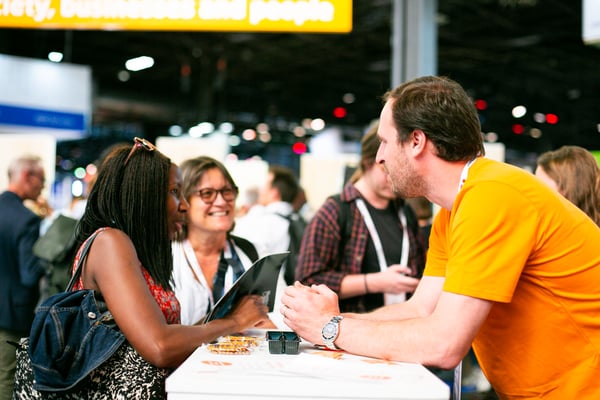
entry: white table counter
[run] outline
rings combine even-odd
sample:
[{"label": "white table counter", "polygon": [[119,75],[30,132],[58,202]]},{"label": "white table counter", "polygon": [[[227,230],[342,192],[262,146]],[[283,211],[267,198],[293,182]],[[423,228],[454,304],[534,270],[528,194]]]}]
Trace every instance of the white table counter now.
[{"label": "white table counter", "polygon": [[216,354],[209,352],[206,345],[197,349],[166,381],[166,389],[169,400],[188,399],[270,399],[274,400],[295,399],[410,399],[449,400],[450,388],[422,365],[381,360],[357,356],[342,352],[318,349],[306,342],[300,342],[300,351],[298,355],[269,354],[267,341],[261,340],[261,344],[248,354],[236,355]]}]

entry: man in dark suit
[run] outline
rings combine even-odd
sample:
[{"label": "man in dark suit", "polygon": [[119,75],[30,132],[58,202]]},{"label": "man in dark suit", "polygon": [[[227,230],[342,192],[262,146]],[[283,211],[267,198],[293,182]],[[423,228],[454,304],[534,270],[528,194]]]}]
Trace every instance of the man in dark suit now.
[{"label": "man in dark suit", "polygon": [[37,200],[45,184],[45,175],[39,157],[23,156],[12,162],[8,172],[9,182],[8,189],[0,195],[0,400],[11,399],[15,372],[15,348],[6,341],[18,341],[20,337],[28,336],[34,315],[34,310],[40,297],[39,286],[40,280],[44,273],[44,269],[39,259],[33,255],[32,247],[39,236],[41,218],[23,204],[25,200]]}]

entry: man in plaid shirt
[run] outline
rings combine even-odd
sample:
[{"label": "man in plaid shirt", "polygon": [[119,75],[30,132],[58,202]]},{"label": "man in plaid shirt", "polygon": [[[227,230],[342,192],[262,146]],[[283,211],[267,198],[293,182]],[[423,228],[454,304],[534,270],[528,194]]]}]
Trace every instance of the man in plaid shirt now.
[{"label": "man in plaid shirt", "polygon": [[328,198],[313,217],[304,234],[296,271],[296,279],[305,284],[325,284],[339,295],[341,312],[362,312],[372,310],[383,305],[404,300],[416,288],[425,263],[425,245],[413,210],[393,193],[385,171],[374,161],[379,144],[375,126],[364,137],[361,143],[361,162],[355,173],[339,195]]}]

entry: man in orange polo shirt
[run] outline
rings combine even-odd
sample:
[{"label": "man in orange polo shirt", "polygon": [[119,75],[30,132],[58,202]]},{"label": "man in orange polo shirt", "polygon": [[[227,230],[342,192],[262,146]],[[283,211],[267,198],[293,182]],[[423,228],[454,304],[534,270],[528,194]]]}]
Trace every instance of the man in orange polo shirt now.
[{"label": "man in orange polo shirt", "polygon": [[281,310],[286,324],[308,341],[337,347],[356,354],[417,363],[451,369],[459,363],[472,345],[483,371],[501,399],[599,399],[600,392],[600,230],[587,215],[525,170],[485,158],[479,122],[474,104],[459,84],[446,78],[422,77],[405,83],[386,94],[378,134],[381,140],[377,161],[386,167],[395,192],[402,197],[424,196],[441,207],[433,223],[425,273],[414,295],[408,302],[384,307],[367,314],[339,314],[336,295],[324,285],[303,286],[298,283],[286,290]]}]

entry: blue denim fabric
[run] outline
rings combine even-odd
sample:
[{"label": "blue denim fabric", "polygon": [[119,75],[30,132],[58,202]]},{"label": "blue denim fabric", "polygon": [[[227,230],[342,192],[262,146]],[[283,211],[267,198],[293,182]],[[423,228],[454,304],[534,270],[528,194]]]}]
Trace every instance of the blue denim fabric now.
[{"label": "blue denim fabric", "polygon": [[80,290],[78,291],[59,293],[50,297],[38,307],[29,336],[29,351],[34,377],[33,388],[39,391],[56,392],[67,390],[74,387],[93,370],[109,358],[126,339],[118,329],[100,294],[91,290]]}]

